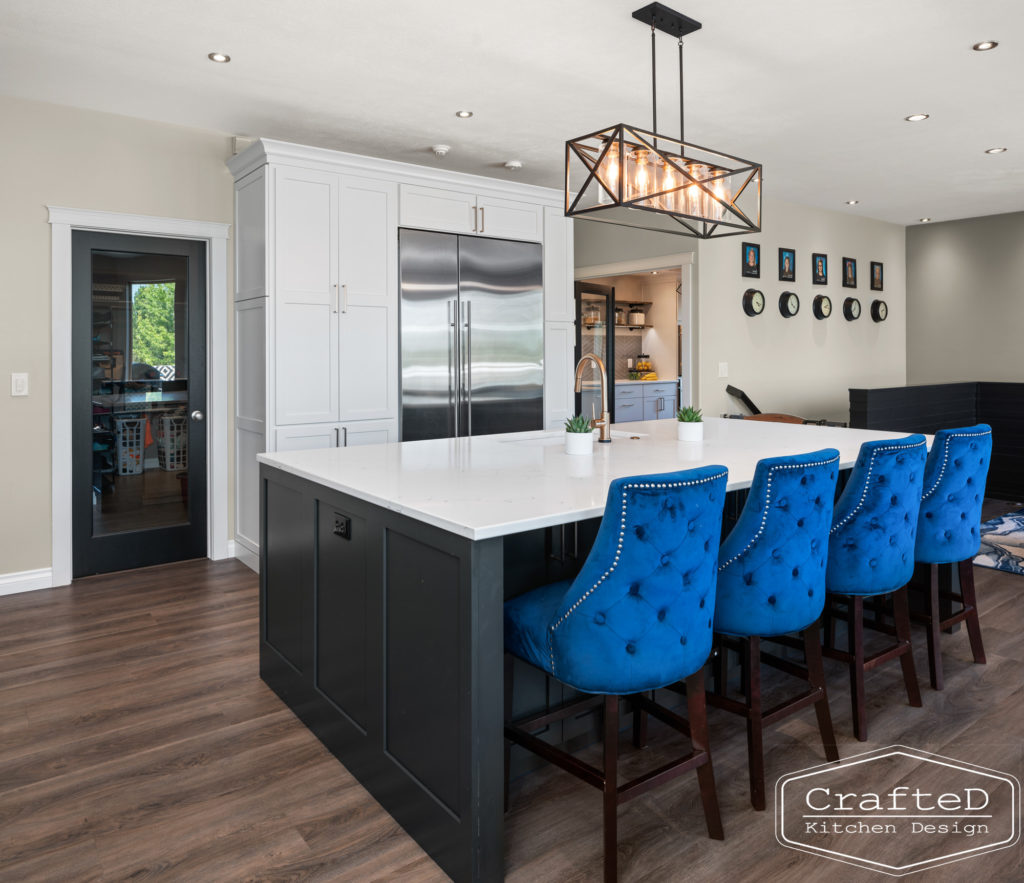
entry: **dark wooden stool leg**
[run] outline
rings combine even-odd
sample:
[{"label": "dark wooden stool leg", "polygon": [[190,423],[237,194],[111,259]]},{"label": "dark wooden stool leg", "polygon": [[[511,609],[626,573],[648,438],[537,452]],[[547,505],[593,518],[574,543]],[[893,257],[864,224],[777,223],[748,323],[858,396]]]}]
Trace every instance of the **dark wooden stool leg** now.
[{"label": "dark wooden stool leg", "polygon": [[619,696],[607,695],[604,702],[604,775],[603,798],[604,860],[604,883],[617,883],[617,810],[618,804],[617,779],[619,704]]},{"label": "dark wooden stool leg", "polygon": [[851,696],[855,737],[861,741],[867,740],[867,728],[864,681],[863,600],[863,596],[850,596],[848,604],[848,651],[851,656],[850,667]]},{"label": "dark wooden stool leg", "polygon": [[706,762],[697,767],[698,782],[709,836],[713,839],[724,840],[724,835],[718,803],[708,738],[704,680],[704,671],[702,669],[685,680],[691,741],[694,752],[703,751],[706,756]]},{"label": "dark wooden stool leg", "polygon": [[975,592],[973,559],[966,559],[958,563],[959,577],[964,606],[971,610],[965,620],[968,632],[975,664],[986,664],[986,658],[982,639]]},{"label": "dark wooden stool leg", "polygon": [[[504,717],[506,725],[513,721],[513,687],[514,657],[509,653],[505,653],[504,662]],[[506,737],[504,747],[504,809],[507,813],[509,806],[509,790],[511,755],[512,742]]]},{"label": "dark wooden stool leg", "polygon": [[752,636],[746,640],[748,676],[746,693],[748,758],[751,804],[755,810],[765,810],[765,784],[763,742],[763,728],[760,665],[760,639],[756,636]]},{"label": "dark wooden stool leg", "polygon": [[942,618],[940,613],[939,594],[939,565],[932,562],[929,566],[929,599],[928,603],[927,644],[930,683],[932,688],[939,691],[943,690],[944,683],[941,659],[941,652],[940,639]]},{"label": "dark wooden stool leg", "polygon": [[909,613],[908,590],[905,586],[899,590],[893,593],[893,612],[897,637],[899,642],[906,645],[906,650],[900,657],[909,704],[914,707],[921,707],[922,703],[916,672],[911,641],[911,634]]},{"label": "dark wooden stool leg", "polygon": [[[648,734],[647,727],[647,712],[641,708],[639,702],[633,702],[633,743],[636,748],[642,748],[646,746]],[[653,690],[652,692],[652,701],[653,699]]]},{"label": "dark wooden stool leg", "polygon": [[839,756],[828,702],[819,631],[819,623],[815,623],[803,631],[809,683],[813,686],[822,689],[822,696],[815,704],[817,719],[826,759],[830,761],[839,761]]},{"label": "dark wooden stool leg", "polygon": [[713,688],[715,693],[722,696],[726,695],[728,688],[728,649],[716,634],[714,641],[712,654],[713,658],[712,668]]}]

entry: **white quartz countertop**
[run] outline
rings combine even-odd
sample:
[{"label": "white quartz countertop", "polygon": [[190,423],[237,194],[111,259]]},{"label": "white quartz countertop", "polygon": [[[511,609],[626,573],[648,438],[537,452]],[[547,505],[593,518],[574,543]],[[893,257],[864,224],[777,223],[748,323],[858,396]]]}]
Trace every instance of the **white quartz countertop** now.
[{"label": "white quartz countertop", "polygon": [[562,430],[260,454],[260,462],[476,541],[602,515],[610,481],[620,477],[667,472],[718,464],[729,468],[728,490],[750,487],[757,461],[764,457],[802,453],[830,447],[839,449],[841,467],[852,467],[863,441],[906,437],[904,433],[716,418],[705,419],[704,442],[692,443],[676,441],[676,420],[662,420],[614,425],[612,444],[595,443],[593,456],[566,455]]}]

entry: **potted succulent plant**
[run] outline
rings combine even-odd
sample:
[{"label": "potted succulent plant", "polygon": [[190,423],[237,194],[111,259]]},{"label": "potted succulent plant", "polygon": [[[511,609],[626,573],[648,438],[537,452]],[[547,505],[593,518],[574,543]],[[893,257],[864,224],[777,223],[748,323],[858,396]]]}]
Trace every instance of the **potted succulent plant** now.
[{"label": "potted succulent plant", "polygon": [[593,446],[594,432],[589,419],[581,415],[565,419],[565,449],[567,454],[576,455],[585,455],[593,453]]},{"label": "potted succulent plant", "polygon": [[703,440],[703,426],[701,410],[690,406],[680,408],[677,412],[677,438],[681,441],[697,442]]}]

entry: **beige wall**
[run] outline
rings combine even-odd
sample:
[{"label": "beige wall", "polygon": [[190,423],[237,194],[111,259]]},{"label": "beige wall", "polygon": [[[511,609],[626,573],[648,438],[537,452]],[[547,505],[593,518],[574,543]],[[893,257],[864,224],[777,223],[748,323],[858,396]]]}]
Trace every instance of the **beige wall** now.
[{"label": "beige wall", "polygon": [[[0,246],[3,270],[0,304],[0,456],[0,575],[50,567],[50,234],[46,204],[223,223],[232,223],[232,179],[224,163],[232,148],[228,135],[147,122],[131,118],[0,97],[3,134],[0,144]],[[29,372],[30,396],[21,399],[9,396],[10,372]]]},{"label": "beige wall", "polygon": [[688,237],[642,230],[605,223],[576,219],[573,224],[574,232],[574,263],[577,268],[603,265],[611,263],[697,251],[697,240]]},{"label": "beige wall", "polygon": [[[700,405],[707,416],[745,412],[744,407],[725,392],[727,383],[744,390],[761,410],[847,421],[849,388],[903,385],[906,381],[906,302],[905,227],[856,217],[853,212],[826,212],[764,197],[762,234],[700,242],[697,276],[700,368]],[[741,276],[741,240],[761,244],[761,276],[756,280]],[[796,281],[778,282],[778,247],[796,249]],[[749,286],[762,290],[766,300],[764,314],[748,318],[742,308],[742,294]],[[829,285],[811,287],[811,256],[815,251],[829,255]],[[778,308],[779,295],[787,289],[799,294],[801,309],[795,318],[783,319]],[[857,259],[858,288],[848,290],[841,285],[841,263],[844,256]],[[833,303],[833,315],[824,321],[813,318],[812,301],[817,293],[827,294]],[[868,279],[871,260],[884,262],[884,293],[871,293]],[[859,321],[847,322],[842,315],[842,300],[851,294],[860,300],[863,313]],[[869,308],[875,296],[887,301],[889,320],[876,324],[870,319]],[[728,379],[719,379],[720,362],[728,362]]]},{"label": "beige wall", "polygon": [[908,318],[907,341],[907,382],[913,384],[982,380],[1018,382],[1024,380],[1024,361],[1021,357],[1021,333],[1024,328],[1024,212],[908,227],[907,232]]}]

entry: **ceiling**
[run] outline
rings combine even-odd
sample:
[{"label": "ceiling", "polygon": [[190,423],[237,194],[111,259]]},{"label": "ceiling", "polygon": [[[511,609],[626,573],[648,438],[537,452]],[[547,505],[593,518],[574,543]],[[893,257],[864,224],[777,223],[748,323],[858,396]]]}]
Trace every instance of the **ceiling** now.
[{"label": "ceiling", "polygon": [[[620,122],[647,126],[651,120],[649,31],[630,17],[646,0],[470,0],[362,2],[343,0],[182,0],[160,4],[122,0],[0,0],[0,93],[247,136],[263,136],[561,188],[565,140]],[[686,131],[692,141],[764,163],[766,195],[903,224],[1023,210],[1024,201],[1024,2],[1009,0],[683,0],[667,4],[704,23],[686,42]],[[659,34],[659,128],[671,135],[679,130],[675,40]],[[988,38],[1001,42],[991,53],[971,52],[971,44]],[[206,57],[212,50],[230,54],[231,64],[213,64]],[[439,142],[452,147],[441,161],[428,148]],[[902,118],[918,111],[932,116],[913,125]],[[513,174],[502,165],[513,158],[525,165]],[[985,155],[993,145],[1010,148],[1004,155]],[[461,108],[475,112],[469,121],[453,116]]]}]

